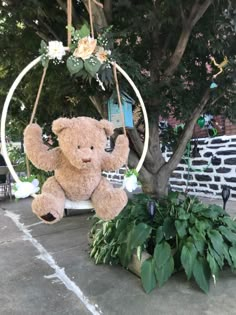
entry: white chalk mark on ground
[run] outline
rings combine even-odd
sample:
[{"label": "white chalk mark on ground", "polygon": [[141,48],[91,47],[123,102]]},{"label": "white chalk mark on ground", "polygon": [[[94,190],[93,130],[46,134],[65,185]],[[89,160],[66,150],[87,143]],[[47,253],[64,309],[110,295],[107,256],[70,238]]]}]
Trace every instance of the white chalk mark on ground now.
[{"label": "white chalk mark on ground", "polygon": [[98,315],[102,314],[101,310],[99,309],[97,305],[93,305],[89,300],[83,293],[79,287],[67,276],[63,268],[59,267],[54,259],[48,251],[30,234],[30,232],[24,224],[20,222],[20,215],[14,213],[10,211],[5,211],[5,216],[9,217],[15,224],[24,234],[24,240],[30,241],[33,246],[37,249],[40,254],[38,258],[46,262],[46,263],[56,272],[52,275],[46,277],[50,279],[52,278],[56,278],[60,280],[64,284],[66,288],[74,293],[80,300],[89,311],[94,315]]},{"label": "white chalk mark on ground", "polygon": [[30,225],[25,226],[25,228],[27,228],[35,226],[42,224],[43,224],[43,221],[39,221],[39,222],[34,223]]}]

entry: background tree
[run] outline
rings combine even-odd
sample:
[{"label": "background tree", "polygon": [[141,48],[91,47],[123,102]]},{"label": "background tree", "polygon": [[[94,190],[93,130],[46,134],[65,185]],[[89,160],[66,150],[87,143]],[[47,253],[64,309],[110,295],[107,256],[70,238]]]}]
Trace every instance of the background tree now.
[{"label": "background tree", "polygon": [[[232,119],[236,117],[235,94],[235,41],[236,23],[235,4],[228,0],[150,0],[146,1],[136,0],[103,0],[103,9],[92,2],[95,29],[98,33],[112,23],[113,27],[109,35],[114,43],[112,48],[117,61],[131,76],[141,91],[148,111],[150,126],[150,135],[149,148],[145,162],[140,174],[140,178],[144,191],[158,197],[167,193],[168,180],[184,153],[187,144],[192,135],[195,123],[201,114],[209,111],[213,114],[223,114]],[[66,41],[66,0],[48,1],[28,0],[27,4],[17,0],[1,1],[1,54],[0,59],[2,84],[0,92],[2,102],[12,81],[22,68],[37,55],[41,39],[46,41],[58,39]],[[71,116],[81,114],[89,114],[95,117],[107,116],[106,102],[112,91],[112,87],[103,94],[95,81],[88,85],[79,78],[71,80],[65,65],[50,66],[37,115],[37,122],[46,124],[61,115]],[[163,117],[173,116],[185,123],[185,127],[179,138],[169,161],[164,160],[160,147],[159,115]],[[17,92],[15,104],[11,106],[12,117],[19,117],[19,101],[23,101],[26,107],[22,128],[29,119],[29,112],[33,105],[41,72],[40,70],[29,75]],[[131,149],[129,160],[130,167],[136,166],[143,148],[143,142],[136,127],[128,132]],[[78,29],[88,18],[88,0],[73,2],[73,24]],[[210,90],[212,75],[219,70],[213,67],[212,73],[208,73],[211,66],[210,56],[214,56],[217,60],[222,61],[226,55],[229,60],[227,68],[217,79],[218,88]],[[129,85],[120,78],[121,88],[125,90],[132,96]]]}]

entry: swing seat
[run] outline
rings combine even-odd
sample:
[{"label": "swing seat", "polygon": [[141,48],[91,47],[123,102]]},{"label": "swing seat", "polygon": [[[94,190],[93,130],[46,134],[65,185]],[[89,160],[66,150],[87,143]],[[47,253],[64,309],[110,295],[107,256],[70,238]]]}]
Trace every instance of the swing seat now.
[{"label": "swing seat", "polygon": [[78,201],[72,201],[68,199],[65,200],[65,204],[64,208],[67,209],[81,210],[94,209],[93,205],[91,201],[92,200]]}]

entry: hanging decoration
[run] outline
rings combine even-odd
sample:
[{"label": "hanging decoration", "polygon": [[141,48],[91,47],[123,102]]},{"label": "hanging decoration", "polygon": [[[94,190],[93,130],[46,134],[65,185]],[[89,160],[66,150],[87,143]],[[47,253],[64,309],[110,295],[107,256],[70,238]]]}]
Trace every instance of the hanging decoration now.
[{"label": "hanging decoration", "polygon": [[[132,107],[135,103],[133,99],[126,93],[125,92],[121,92],[121,96],[122,110],[124,114],[124,121],[126,128],[132,128],[134,127],[133,120],[133,116]],[[119,128],[123,126],[122,122],[121,111],[117,100],[116,99],[116,98],[114,94],[109,98],[108,103],[108,118],[113,124],[115,128]]]},{"label": "hanging decoration", "polygon": [[[80,76],[88,80],[95,79],[103,90],[105,89],[104,85],[108,85],[115,81],[118,99],[118,103],[122,113],[122,106],[116,70],[126,79],[134,91],[142,110],[145,126],[145,134],[143,151],[135,170],[128,170],[125,176],[131,184],[126,185],[130,190],[135,189],[137,182],[137,175],[141,168],[148,150],[149,134],[149,127],[146,109],[140,93],[132,80],[129,76],[112,58],[112,54],[109,48],[109,42],[107,38],[107,34],[110,28],[99,34],[96,40],[94,37],[93,20],[93,16],[91,8],[91,1],[102,8],[103,5],[95,0],[88,0],[89,8],[90,27],[85,23],[79,30],[75,30],[72,26],[72,0],[67,0],[67,46],[63,46],[63,43],[59,41],[41,42],[40,51],[40,56],[36,58],[26,66],[18,76],[10,88],[3,107],[1,122],[1,137],[3,153],[8,167],[16,183],[15,188],[15,192],[19,197],[26,197],[26,195],[30,195],[37,200],[36,192],[38,192],[39,188],[36,182],[30,181],[29,162],[27,169],[27,181],[25,182],[18,177],[12,165],[8,155],[5,140],[5,128],[8,109],[10,102],[17,87],[26,74],[36,65],[41,62],[44,67],[33,110],[28,128],[34,128],[36,124],[32,124],[34,120],[48,66],[51,60],[56,64],[65,62],[71,76]],[[95,207],[89,200],[83,201],[78,200],[73,202],[65,198],[64,208],[83,209],[91,209]],[[40,218],[49,223],[54,219],[59,220],[63,212],[57,213],[58,207],[55,207],[54,216],[49,212],[45,218],[39,214]],[[124,136],[126,136],[126,132],[123,112],[122,115]],[[85,163],[90,163],[89,159],[85,159]],[[84,207],[85,202],[89,204]],[[26,194],[23,196],[22,191]],[[89,149],[93,150],[93,146]]]},{"label": "hanging decoration", "polygon": [[202,128],[205,126],[205,120],[203,116],[202,116],[198,118],[197,123],[201,129]]},{"label": "hanging decoration", "polygon": [[222,73],[224,68],[226,67],[228,63],[228,59],[226,55],[221,63],[217,63],[214,57],[210,57],[210,58],[213,63],[219,70],[214,76],[213,74],[212,84],[211,82],[210,88],[213,89],[217,88],[218,86],[214,81],[215,78],[216,80],[216,77]]}]

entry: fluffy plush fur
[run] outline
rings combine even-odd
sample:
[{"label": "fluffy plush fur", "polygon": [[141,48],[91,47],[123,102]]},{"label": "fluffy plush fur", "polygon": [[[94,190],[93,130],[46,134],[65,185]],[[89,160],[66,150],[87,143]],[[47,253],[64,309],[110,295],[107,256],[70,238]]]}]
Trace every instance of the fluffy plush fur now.
[{"label": "fluffy plush fur", "polygon": [[98,121],[88,117],[69,118],[60,118],[54,121],[52,127],[53,132],[58,136],[59,147],[49,150],[48,146],[44,145],[42,139],[42,131],[39,125],[35,124],[28,125],[24,132],[24,141],[27,156],[37,168],[47,171],[55,171],[54,176],[49,178],[44,184],[42,188],[42,194],[38,195],[33,201],[32,206],[33,211],[41,220],[51,224],[56,222],[63,218],[65,198],[75,201],[86,200],[91,199],[96,212],[99,217],[105,220],[109,220],[117,216],[127,203],[127,195],[122,189],[114,188],[101,174],[101,170],[116,170],[127,162],[129,150],[127,137],[123,135],[118,136],[115,147],[112,153],[105,152],[107,137],[113,133],[113,124],[106,120]]}]

